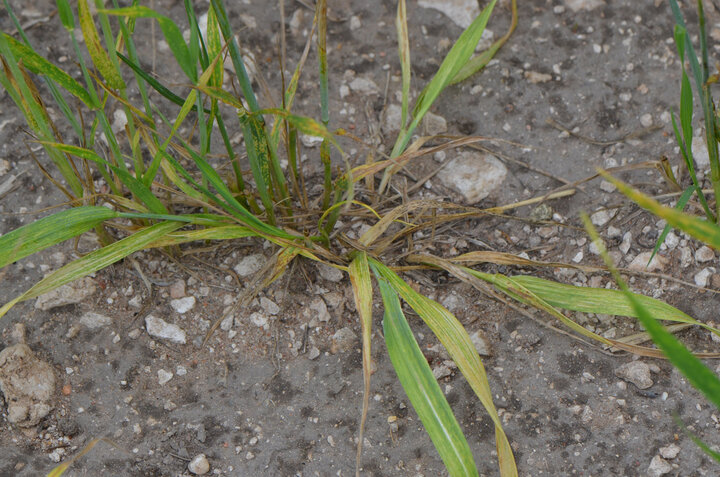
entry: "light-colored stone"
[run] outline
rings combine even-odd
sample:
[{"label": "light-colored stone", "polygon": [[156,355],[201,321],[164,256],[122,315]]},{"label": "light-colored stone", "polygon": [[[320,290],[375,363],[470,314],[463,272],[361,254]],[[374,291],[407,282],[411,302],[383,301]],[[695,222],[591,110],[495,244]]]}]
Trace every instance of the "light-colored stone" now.
[{"label": "light-colored stone", "polygon": [[506,177],[507,170],[504,164],[492,155],[469,151],[462,151],[458,157],[453,160],[437,174],[438,179],[445,185],[455,190],[463,196],[464,201],[470,204],[474,204],[485,198],[502,184]]},{"label": "light-colored stone", "polygon": [[710,278],[714,272],[714,268],[705,268],[694,275],[694,280],[695,284],[700,287],[704,288],[708,286]]},{"label": "light-colored stone", "polygon": [[349,82],[349,87],[352,91],[356,93],[367,94],[379,94],[379,89],[376,83],[372,80],[368,78],[362,77],[356,77]]},{"label": "light-colored stone", "polygon": [[158,384],[163,385],[170,381],[173,377],[173,373],[165,370],[163,369],[159,369],[157,373],[158,379]]},{"label": "light-colored stone", "polygon": [[605,209],[600,211],[596,212],[591,215],[591,221],[595,226],[600,227],[605,225],[611,218],[609,213]]},{"label": "light-colored stone", "polygon": [[202,475],[207,474],[210,470],[210,465],[207,458],[204,454],[199,454],[192,459],[188,464],[188,470],[192,473],[196,475]]},{"label": "light-colored stone", "polygon": [[80,317],[79,322],[82,326],[83,325],[89,329],[94,329],[103,327],[111,325],[114,320],[110,317],[97,313],[93,312],[86,312]]},{"label": "light-colored stone", "polygon": [[184,280],[180,279],[172,283],[169,288],[169,292],[172,299],[177,299],[185,297],[186,293],[186,284]]},{"label": "light-colored stone", "polygon": [[184,330],[177,325],[168,323],[162,319],[150,314],[145,319],[146,327],[148,334],[154,337],[162,339],[166,339],[172,342],[180,344],[186,344],[186,334]]},{"label": "light-colored stone", "polygon": [[441,365],[436,366],[432,369],[432,373],[435,379],[438,380],[445,377],[449,376],[453,373],[452,372],[449,367],[443,364],[439,364]]},{"label": "light-colored stone", "polygon": [[650,367],[645,363],[641,361],[632,361],[623,365],[622,365],[615,370],[615,375],[624,380],[633,383],[640,389],[646,389],[652,386],[654,383],[651,377]]},{"label": "light-colored stone", "polygon": [[606,4],[603,0],[565,0],[565,4],[568,8],[574,12],[577,12],[582,10],[589,11],[593,10]]},{"label": "light-colored stone", "polygon": [[246,277],[255,273],[261,269],[266,262],[266,258],[261,254],[255,254],[244,257],[234,268],[234,271],[241,277]]},{"label": "light-colored stone", "polygon": [[385,114],[382,125],[382,131],[387,135],[399,132],[401,130],[402,114],[402,110],[401,106],[393,103],[388,105],[386,109]]},{"label": "light-colored stone", "polygon": [[669,445],[659,449],[659,455],[665,459],[672,459],[676,458],[680,451],[681,450],[679,446],[673,443]]},{"label": "light-colored stone", "polygon": [[196,298],[193,296],[190,296],[171,300],[169,305],[178,313],[183,314],[193,309],[196,303]]},{"label": "light-colored stone", "polygon": [[250,315],[249,319],[255,326],[260,327],[264,327],[268,322],[268,318],[265,314],[257,312],[255,312]]},{"label": "light-colored stone", "polygon": [[448,129],[447,126],[447,122],[445,118],[439,115],[429,112],[423,117],[422,124],[422,129],[425,135],[432,136],[446,133]]},{"label": "light-colored stone", "polygon": [[312,323],[315,322],[326,322],[330,320],[331,316],[328,311],[327,306],[324,300],[320,297],[315,297],[307,308],[302,312],[305,318]]},{"label": "light-colored stone", "polygon": [[645,271],[652,272],[664,270],[668,263],[668,259],[656,253],[650,262],[650,258],[653,254],[650,250],[637,255],[628,266],[628,269],[635,271]]},{"label": "light-colored stone", "polygon": [[525,79],[532,84],[543,83],[548,82],[552,80],[552,75],[546,73],[542,73],[535,71],[525,71],[524,74]]},{"label": "light-colored stone", "polygon": [[653,123],[653,118],[651,114],[647,113],[643,114],[640,118],[641,125],[646,128],[652,127]]},{"label": "light-colored stone", "polygon": [[350,327],[344,327],[334,333],[332,337],[332,342],[330,352],[335,355],[338,352],[343,352],[350,351],[354,346],[357,341],[357,336]]},{"label": "light-colored stone", "polygon": [[706,246],[701,246],[695,253],[695,258],[698,263],[704,263],[713,260],[715,257],[715,253],[710,247]]},{"label": "light-colored stone", "polygon": [[646,476],[651,477],[659,477],[666,474],[670,473],[673,469],[672,465],[666,461],[660,456],[656,454],[653,458],[647,470]]},{"label": "light-colored stone", "polygon": [[273,301],[266,297],[260,297],[260,305],[265,312],[271,315],[277,315],[280,311],[280,307]]},{"label": "light-colored stone", "polygon": [[458,26],[464,29],[468,27],[476,17],[480,14],[480,10],[478,6],[478,2],[474,0],[419,0],[418,5],[423,8],[433,9],[441,12]]},{"label": "light-colored stone", "polygon": [[9,422],[20,427],[31,427],[37,425],[52,409],[51,401],[55,390],[55,376],[51,366],[37,357],[27,345],[20,343],[4,348],[0,353],[0,388],[7,406],[7,418]]},{"label": "light-colored stone", "polygon": [[479,355],[484,356],[492,356],[489,344],[480,330],[478,330],[471,334],[470,335],[470,339],[475,347]]},{"label": "light-colored stone", "polygon": [[342,271],[332,266],[322,263],[317,263],[317,267],[319,275],[324,279],[328,281],[336,283],[342,281],[344,277],[344,275]]},{"label": "light-colored stone", "polygon": [[36,309],[46,311],[56,307],[74,304],[81,302],[95,293],[96,289],[95,281],[92,278],[86,277],[64,285],[38,297],[34,305]]},{"label": "light-colored stone", "polygon": [[623,238],[621,244],[619,245],[619,249],[623,254],[627,254],[630,249],[632,242],[632,233],[629,231],[623,235]]},{"label": "light-colored stone", "polygon": [[698,169],[702,170],[709,167],[710,163],[709,155],[706,143],[704,137],[696,136],[692,138],[692,147],[693,157],[695,160]]}]

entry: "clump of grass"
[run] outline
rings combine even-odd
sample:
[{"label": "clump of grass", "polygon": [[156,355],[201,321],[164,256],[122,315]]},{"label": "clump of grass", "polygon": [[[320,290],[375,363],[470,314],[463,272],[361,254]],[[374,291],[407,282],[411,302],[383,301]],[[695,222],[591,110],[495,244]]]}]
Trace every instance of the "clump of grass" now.
[{"label": "clump of grass", "polygon": [[[493,298],[505,301],[509,299],[546,311],[576,332],[611,347],[654,357],[659,351],[638,346],[625,339],[611,340],[592,333],[565,316],[558,308],[598,313],[640,316],[622,292],[573,287],[531,277],[481,273],[468,265],[482,263],[528,266],[556,266],[501,253],[473,252],[448,260],[426,254],[397,255],[399,244],[412,251],[412,234],[448,222],[502,212],[529,202],[485,210],[428,200],[404,201],[387,193],[395,174],[412,160],[443,147],[454,147],[480,140],[471,137],[425,148],[431,138],[412,139],[418,124],[446,87],[480,70],[508,39],[516,24],[517,7],[513,0],[511,29],[485,53],[470,59],[496,4],[493,0],[461,35],[410,110],[410,48],[405,0],[399,0],[396,17],[402,84],[402,124],[390,157],[352,166],[340,143],[347,131],[332,130],[328,99],[327,4],[318,0],[312,29],[316,34],[319,63],[320,121],[292,112],[298,84],[312,44],[312,33],[291,78],[282,88],[282,105],[263,109],[246,71],[245,62],[222,0],[211,0],[205,31],[201,31],[191,1],[184,0],[190,39],[186,42],[176,22],[143,6],[106,9],[96,0],[96,14],[91,13],[87,0],[78,0],[77,12],[64,0],[57,1],[60,20],[69,33],[82,73],[82,84],[38,54],[31,45],[7,3],[3,0],[21,38],[0,34],[1,81],[66,184],[47,176],[63,191],[72,207],[0,236],[0,267],[94,229],[104,246],[55,271],[0,308],[0,317],[20,301],[28,300],[145,249],[180,246],[187,243],[255,237],[276,244],[276,253],[255,291],[275,281],[298,256],[325,263],[349,273],[362,331],[364,392],[358,441],[357,474],[361,468],[362,438],[370,391],[373,276],[381,294],[385,312],[383,327],[389,355],[403,387],[451,475],[477,475],[475,463],[465,437],[416,342],[402,309],[400,298],[415,311],[441,341],[495,424],[498,465],[501,476],[518,475],[512,450],[493,402],[489,378],[466,330],[448,310],[414,290],[398,273],[407,266],[440,268]],[[137,20],[145,18],[156,21],[191,89],[185,98],[178,95],[142,67],[133,37]],[[322,193],[310,196],[297,135],[321,136]],[[650,298],[632,295],[663,320],[704,326],[675,308]],[[356,241],[335,230],[340,217],[354,215],[377,221]],[[220,134],[231,175],[209,162],[213,135]],[[63,137],[47,110],[52,99],[75,136]],[[114,105],[123,111],[128,121],[122,134],[114,133],[107,113]],[[229,138],[228,111],[245,139],[243,151],[235,150]],[[225,57],[230,57],[239,94],[223,89]],[[91,62],[87,64],[73,32],[80,27]],[[332,171],[332,149],[346,164],[345,170]],[[93,174],[101,175],[110,192],[96,191]],[[133,103],[128,85],[132,76],[141,102]],[[179,107],[171,120],[162,113],[170,104]],[[44,82],[50,97],[43,97],[37,81]],[[151,90],[160,95],[162,105],[151,99]],[[191,123],[190,134],[180,132]]]}]

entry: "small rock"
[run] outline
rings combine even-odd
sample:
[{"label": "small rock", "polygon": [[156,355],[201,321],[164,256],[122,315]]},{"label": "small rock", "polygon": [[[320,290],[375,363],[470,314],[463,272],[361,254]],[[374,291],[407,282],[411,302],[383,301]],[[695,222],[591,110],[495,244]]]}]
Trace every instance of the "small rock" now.
[{"label": "small rock", "polygon": [[357,93],[366,94],[378,94],[379,89],[375,82],[370,79],[362,77],[356,77],[349,82],[349,86],[352,91]]},{"label": "small rock", "polygon": [[234,271],[241,277],[246,277],[258,271],[262,268],[266,261],[264,255],[260,254],[255,254],[244,257],[234,268]]},{"label": "small rock", "polygon": [[649,271],[647,272],[662,271],[668,263],[668,259],[656,253],[649,265],[648,263],[652,254],[651,250],[646,252],[643,252],[637,255],[628,266],[628,269],[635,271]]},{"label": "small rock", "polygon": [[210,465],[205,455],[203,454],[199,454],[190,461],[188,465],[188,470],[192,473],[196,475],[203,475],[209,472],[210,468]]},{"label": "small rock", "polygon": [[0,392],[4,395],[4,399],[7,406],[7,418],[9,422],[20,427],[31,427],[37,425],[52,409],[51,401],[55,391],[55,376],[51,366],[37,357],[27,345],[21,343],[7,347],[0,352]]},{"label": "small rock", "polygon": [[439,115],[434,114],[430,112],[427,112],[424,117],[422,121],[422,129],[425,135],[432,136],[443,134],[447,132],[447,123],[445,118]]},{"label": "small rock", "polygon": [[400,105],[394,104],[389,104],[385,112],[382,127],[382,131],[386,134],[390,134],[398,132],[401,130],[402,114],[402,109]]},{"label": "small rock", "polygon": [[659,477],[666,474],[670,473],[673,469],[672,465],[666,461],[660,456],[656,454],[653,458],[647,470],[647,477]]},{"label": "small rock", "polygon": [[113,321],[112,318],[98,313],[92,312],[85,312],[79,320],[79,324],[83,325],[89,329],[94,329],[103,327],[111,325]]},{"label": "small rock", "polygon": [[660,447],[659,451],[659,455],[665,459],[674,459],[679,453],[681,448],[677,445],[673,443],[669,445],[661,448]]},{"label": "small rock", "polygon": [[320,356],[320,352],[318,348],[314,346],[313,346],[308,353],[308,358],[309,360],[313,360],[319,357]]},{"label": "small rock", "polygon": [[250,321],[258,327],[264,327],[268,322],[268,318],[265,314],[257,312],[253,312],[249,317]]},{"label": "small rock", "polygon": [[350,327],[345,327],[335,332],[335,333],[332,337],[332,342],[330,350],[332,354],[336,354],[338,352],[345,352],[351,350],[354,346],[357,340],[357,336]]},{"label": "small rock", "polygon": [[303,315],[311,322],[314,320],[321,322],[328,322],[331,317],[328,311],[327,306],[323,299],[320,297],[315,297],[307,308],[303,311]]},{"label": "small rock", "polygon": [[648,128],[652,126],[653,122],[653,118],[651,114],[647,113],[643,114],[640,118],[641,125],[646,128]]},{"label": "small rock", "polygon": [[452,372],[449,367],[443,364],[437,366],[432,369],[432,373],[436,380],[449,376],[453,373]]},{"label": "small rock", "polygon": [[458,26],[463,29],[467,28],[480,13],[478,3],[474,0],[419,0],[418,5],[423,8],[428,8],[440,11]]},{"label": "small rock", "polygon": [[705,268],[699,272],[694,276],[694,280],[697,286],[705,288],[708,284],[710,278],[714,272],[714,268]]},{"label": "small rock", "polygon": [[276,315],[280,312],[280,308],[275,302],[271,300],[266,297],[260,297],[260,305],[266,313],[272,315]]},{"label": "small rock", "polygon": [[692,138],[692,148],[693,156],[697,164],[697,168],[702,170],[710,166],[710,160],[708,151],[704,137],[696,136]]},{"label": "small rock", "polygon": [[467,203],[474,204],[485,198],[503,183],[507,174],[506,166],[494,156],[471,151],[462,151],[458,157],[453,160],[436,175],[440,181],[446,186],[458,191]]},{"label": "small rock", "polygon": [[543,203],[532,209],[529,215],[529,218],[534,221],[547,221],[551,219],[553,215],[553,211],[552,207],[545,203]]},{"label": "small rock", "polygon": [[159,369],[157,373],[158,379],[158,384],[163,385],[170,381],[173,377],[173,373],[167,371],[163,369]]},{"label": "small rock", "polygon": [[470,335],[470,339],[475,347],[479,355],[488,357],[493,355],[485,338],[479,329]]},{"label": "small rock", "polygon": [[591,221],[595,226],[600,227],[606,224],[611,218],[609,214],[606,210],[601,210],[591,215]]},{"label": "small rock", "polygon": [[320,136],[316,136],[301,134],[300,138],[303,145],[308,148],[312,148],[318,146],[323,142],[324,138]]},{"label": "small rock", "polygon": [[605,5],[605,2],[602,0],[565,0],[565,5],[574,12],[577,12],[583,10],[589,11],[593,10],[598,7]]},{"label": "small rock", "polygon": [[45,311],[49,310],[53,308],[70,304],[75,304],[84,300],[94,294],[96,290],[95,282],[92,278],[86,277],[64,285],[38,297],[35,303],[35,308]]},{"label": "small rock", "polygon": [[172,342],[180,344],[186,344],[186,332],[177,325],[168,323],[162,319],[150,314],[145,318],[146,327],[148,334],[157,338],[166,339]]},{"label": "small rock", "polygon": [[221,321],[220,326],[221,330],[225,331],[229,331],[232,327],[234,322],[234,318],[231,314]]},{"label": "small rock", "polygon": [[530,83],[535,84],[540,83],[544,83],[548,82],[552,80],[552,75],[546,73],[542,73],[534,71],[525,71],[524,76]]},{"label": "small rock", "polygon": [[632,242],[632,233],[628,231],[623,236],[621,244],[619,245],[619,249],[623,254],[627,254],[630,249]]},{"label": "small rock", "polygon": [[172,299],[177,299],[182,298],[186,296],[186,284],[184,280],[180,279],[172,283],[169,288],[169,292]]},{"label": "small rock", "polygon": [[127,117],[125,111],[121,109],[116,109],[113,114],[113,122],[111,128],[114,133],[117,134],[124,131],[126,126],[128,122]]},{"label": "small rock", "polygon": [[332,266],[322,263],[317,263],[318,272],[322,278],[328,281],[337,283],[343,280],[344,276],[342,271]]},{"label": "small rock", "polygon": [[615,374],[617,377],[634,384],[640,389],[646,389],[650,387],[654,384],[650,374],[650,369],[648,365],[641,361],[632,361],[619,367],[615,370]]},{"label": "small rock", "polygon": [[713,260],[715,257],[715,253],[712,249],[707,246],[703,246],[695,252],[695,258],[698,263],[704,263]]},{"label": "small rock", "polygon": [[353,31],[360,29],[362,25],[360,19],[357,15],[353,15],[350,19],[350,30]]},{"label": "small rock", "polygon": [[617,187],[613,184],[605,180],[602,180],[600,184],[600,189],[604,191],[605,192],[611,193],[615,191]]},{"label": "small rock", "polygon": [[177,313],[183,314],[193,309],[196,303],[196,300],[194,296],[190,296],[181,298],[177,299],[170,300],[170,305]]}]

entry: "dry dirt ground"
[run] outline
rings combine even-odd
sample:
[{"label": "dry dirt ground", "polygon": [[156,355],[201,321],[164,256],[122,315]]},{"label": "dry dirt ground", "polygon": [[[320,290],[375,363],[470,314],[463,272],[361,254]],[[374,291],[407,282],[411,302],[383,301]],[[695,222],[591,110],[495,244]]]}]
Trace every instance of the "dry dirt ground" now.
[{"label": "dry dirt ground", "polygon": [[[153,283],[151,294],[128,259],[94,275],[95,293],[78,303],[42,311],[31,301],[15,306],[0,322],[0,350],[17,341],[16,324],[23,323],[28,347],[51,366],[57,381],[50,414],[34,428],[22,430],[9,424],[5,404],[0,404],[0,475],[42,475],[96,438],[109,438],[69,468],[66,476],[189,476],[188,461],[205,453],[213,475],[266,476],[352,476],[362,396],[361,358],[358,341],[359,329],[348,282],[303,261],[217,330],[206,347],[200,346],[209,328],[252,282],[252,274],[244,277],[249,255],[264,261],[274,251],[255,241],[237,241],[176,260],[155,251],[132,256]],[[537,196],[593,174],[596,168],[643,164],[667,156],[674,167],[680,164],[667,113],[678,103],[679,78],[669,5],[659,0],[597,2],[596,9],[574,11],[575,1],[522,0],[518,30],[485,71],[445,92],[432,111],[446,119],[449,134],[472,134],[514,142],[487,142],[509,169],[503,186],[479,204],[488,207]],[[616,355],[548,328],[440,273],[424,272],[408,276],[424,293],[449,307],[472,334],[478,331],[490,347],[483,361],[522,476],[718,475],[719,469],[683,433],[673,420],[674,413],[710,445],[720,445],[717,412],[666,361],[645,359],[653,385],[643,391],[615,373],[633,357]],[[571,197],[548,202],[552,224],[534,222],[533,207],[519,208],[508,216],[473,219],[437,233],[432,251],[440,255],[489,249],[522,254],[541,260],[599,264],[579,223],[578,212],[607,210],[595,219],[622,267],[652,247],[662,225],[596,179]],[[394,138],[382,119],[400,87],[394,24],[395,1],[330,1],[331,124],[391,147]],[[380,335],[382,312],[378,306],[374,325],[372,394],[363,461],[363,476],[443,476],[444,468],[396,378]],[[628,275],[635,290],[663,299],[702,321],[717,321],[718,294],[695,285],[719,286],[714,255],[695,254],[701,245],[677,233],[661,251],[662,260],[655,274]],[[30,158],[24,122],[5,92],[0,93],[0,158],[9,161],[0,181],[17,178],[0,200],[0,233],[5,233],[40,216],[32,213],[63,200]],[[467,384],[443,355],[428,329],[410,314],[417,337],[439,379],[474,452],[481,475],[497,475],[493,425]],[[443,13],[408,2],[415,95],[430,78],[461,29]],[[275,47],[280,22],[277,2],[226,2],[242,44],[254,54],[260,70],[271,86],[278,84]],[[66,32],[54,14],[54,1],[12,2],[37,49],[57,64],[77,74]],[[79,253],[69,243],[9,265],[0,280],[3,304]],[[288,56],[293,67],[302,49],[312,16],[304,3],[287,0]],[[183,82],[146,22],[140,35],[145,66],[154,68],[168,84]],[[482,270],[521,274],[531,273],[573,284],[605,286],[611,279],[605,274],[484,266]],[[586,327],[615,338],[641,330],[634,319],[577,315]],[[311,54],[298,105],[299,111],[318,116],[315,57]],[[657,170],[646,168],[617,174],[653,194],[669,192]],[[179,326],[186,333],[186,345],[148,335],[148,315]],[[719,350],[706,331],[691,328],[679,334],[694,350]],[[413,196],[462,200],[452,189],[433,179]],[[488,24],[496,39],[503,34],[510,20],[508,1],[501,3]],[[410,165],[407,183],[440,163],[429,156]],[[154,0],[155,7],[176,19],[183,18],[182,1]],[[361,92],[346,87],[355,77],[373,81],[378,90]],[[551,118],[577,134],[564,133],[546,122]],[[2,31],[13,29],[5,11],[0,13]],[[85,236],[78,251],[94,246]],[[317,149],[307,149],[309,161],[316,161]],[[711,10],[712,36],[719,16]],[[697,17],[685,8],[691,26]],[[198,1],[199,14],[208,2]]]}]

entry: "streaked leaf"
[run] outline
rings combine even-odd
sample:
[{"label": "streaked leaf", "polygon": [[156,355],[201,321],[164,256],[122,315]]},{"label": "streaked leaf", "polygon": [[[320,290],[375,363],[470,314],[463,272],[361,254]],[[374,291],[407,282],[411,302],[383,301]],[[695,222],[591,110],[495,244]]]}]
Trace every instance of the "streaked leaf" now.
[{"label": "streaked leaf", "polygon": [[398,4],[395,24],[398,38],[398,45],[402,78],[401,101],[401,120],[400,129],[403,130],[407,124],[411,75],[410,45],[408,31],[406,5],[406,0],[399,0]]},{"label": "streaked leaf", "polygon": [[111,88],[120,89],[124,89],[126,86],[119,72],[109,58],[107,53],[102,46],[100,40],[94,21],[87,4],[87,0],[78,0],[78,11],[80,24],[88,51],[95,66]]},{"label": "streaked leaf", "polygon": [[517,476],[517,471],[512,449],[503,429],[494,404],[486,372],[481,360],[467,332],[452,313],[439,304],[416,292],[390,269],[376,260],[369,258],[370,265],[376,275],[382,276],[392,286],[423,320],[438,338],[460,370],[482,403],[495,425],[496,445],[501,476]]},{"label": "streaked leaf", "polygon": [[130,236],[88,254],[64,266],[48,275],[24,293],[3,306],[0,310],[0,317],[4,316],[11,307],[20,302],[37,297],[63,285],[102,269],[116,262],[137,251],[145,248],[148,244],[169,233],[183,226],[183,222],[163,222],[148,227],[137,232]]},{"label": "streaked leaf", "polygon": [[38,54],[28,46],[21,43],[9,35],[2,33],[16,58],[21,61],[26,68],[36,74],[45,75],[57,83],[84,103],[91,108],[95,107],[93,100],[84,88],[68,74]]},{"label": "streaked leaf", "polygon": [[383,330],[388,352],[400,382],[451,476],[474,476],[478,475],[474,460],[468,444],[457,421],[413,335],[411,330],[403,314],[397,294],[388,281],[376,272],[376,276],[383,300],[385,311],[383,322]]},{"label": "streaked leaf", "polygon": [[588,216],[583,214],[582,219],[587,231],[599,249],[608,267],[611,271],[619,287],[625,292],[628,299],[634,308],[639,320],[654,342],[676,368],[683,373],[691,384],[705,395],[707,399],[720,409],[720,379],[671,334],[653,317],[652,313],[643,306],[629,290],[627,286],[614,266]]},{"label": "streaked leaf", "polygon": [[105,207],[97,206],[82,206],[63,211],[37,220],[31,223],[18,228],[0,237],[0,268],[56,244],[77,236],[91,229],[101,222],[117,217],[118,213]]}]

